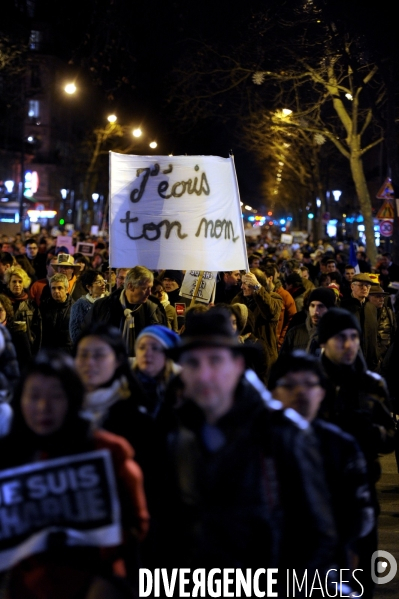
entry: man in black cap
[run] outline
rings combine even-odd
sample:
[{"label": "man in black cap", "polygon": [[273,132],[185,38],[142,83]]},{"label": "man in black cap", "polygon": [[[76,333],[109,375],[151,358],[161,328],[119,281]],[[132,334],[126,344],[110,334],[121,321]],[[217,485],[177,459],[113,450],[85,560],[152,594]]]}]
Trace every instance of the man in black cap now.
[{"label": "man in black cap", "polygon": [[186,322],[186,328],[179,347],[166,353],[180,363],[183,401],[175,411],[167,436],[167,458],[162,525],[164,532],[165,552],[164,559],[175,565],[193,567],[266,568],[272,564],[285,569],[293,567],[297,572],[327,566],[336,540],[320,457],[311,429],[299,415],[288,419],[279,403],[271,402],[270,395],[253,373],[245,374],[247,353],[255,351],[251,346],[240,344],[233,332],[227,315],[222,309],[214,308],[207,312],[191,315]]},{"label": "man in black cap", "polygon": [[361,330],[360,343],[363,354],[369,369],[375,371],[378,367],[377,334],[378,329],[377,310],[376,306],[369,302],[368,298],[371,287],[374,282],[367,273],[360,273],[353,277],[351,285],[351,296],[341,301],[341,307],[354,314],[358,320]]},{"label": "man in black cap", "polygon": [[180,290],[184,277],[183,271],[177,270],[165,270],[162,277],[162,284],[167,294],[170,305],[176,309],[179,330],[183,326],[185,317],[186,308],[190,306],[191,300],[190,298],[186,298],[180,295]]},{"label": "man in black cap", "polygon": [[[321,361],[329,380],[329,385],[323,411],[324,417],[355,437],[366,458],[368,479],[372,493],[372,502],[378,515],[378,506],[375,485],[380,476],[379,454],[393,452],[394,446],[395,424],[384,404],[388,401],[388,393],[384,379],[378,375],[369,371],[360,352],[360,342],[361,330],[358,319],[348,311],[338,308],[331,308],[322,317],[319,324],[319,342],[323,350]],[[370,572],[370,556],[377,548],[377,528],[362,540],[359,550],[360,560],[359,567]],[[364,597],[371,597],[372,581],[368,579]]]},{"label": "man in black cap", "polygon": [[335,293],[331,288],[320,287],[313,290],[309,297],[309,305],[308,314],[305,322],[290,329],[288,331],[281,349],[280,354],[287,354],[295,350],[303,350],[313,354],[318,354],[319,344],[317,338],[317,326],[320,319],[327,310],[335,306]]}]

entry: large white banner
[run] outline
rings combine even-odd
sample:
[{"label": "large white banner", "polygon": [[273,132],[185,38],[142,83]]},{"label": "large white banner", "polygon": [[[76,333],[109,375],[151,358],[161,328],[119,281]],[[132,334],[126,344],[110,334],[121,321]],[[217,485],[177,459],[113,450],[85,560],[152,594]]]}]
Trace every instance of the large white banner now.
[{"label": "large white banner", "polygon": [[112,267],[132,267],[140,264],[151,269],[204,270],[210,271],[247,269],[246,247],[242,221],[239,195],[233,159],[210,156],[141,156],[117,154],[110,152],[110,258]]}]

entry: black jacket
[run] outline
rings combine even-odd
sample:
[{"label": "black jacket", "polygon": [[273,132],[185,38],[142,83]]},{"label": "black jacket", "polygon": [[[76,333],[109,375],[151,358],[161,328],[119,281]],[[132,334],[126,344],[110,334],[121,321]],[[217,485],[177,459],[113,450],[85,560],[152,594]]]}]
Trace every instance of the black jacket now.
[{"label": "black jacket", "polygon": [[[82,329],[99,322],[111,324],[122,332],[125,320],[124,310],[119,298],[123,289],[120,288],[106,297],[96,301],[91,309],[86,316]],[[152,297],[142,304],[138,310],[134,312],[134,329],[136,338],[143,329],[148,326],[154,324],[161,324],[168,327],[166,314],[162,305],[156,298]]]},{"label": "black jacket", "polygon": [[[234,407],[212,427],[205,424],[203,412],[191,401],[187,401],[175,411],[167,434],[165,491],[162,496],[164,511],[162,544],[164,548],[163,562],[194,567],[264,567],[305,568],[322,568],[328,565],[335,543],[335,531],[318,446],[312,431],[300,416],[294,415],[291,421],[282,409],[268,409],[262,397],[244,377],[237,387]],[[221,444],[217,450],[211,450],[204,439],[219,437]]]},{"label": "black jacket", "polygon": [[40,310],[42,317],[42,347],[49,347],[61,349],[71,354],[73,346],[69,331],[69,323],[71,310],[74,300],[68,295],[65,303],[57,302],[51,297],[41,301]]}]

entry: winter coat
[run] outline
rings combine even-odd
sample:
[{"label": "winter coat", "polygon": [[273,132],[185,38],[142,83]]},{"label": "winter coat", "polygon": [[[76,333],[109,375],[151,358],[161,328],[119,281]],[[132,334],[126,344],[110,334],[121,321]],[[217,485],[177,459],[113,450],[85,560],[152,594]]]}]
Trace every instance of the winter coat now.
[{"label": "winter coat", "polygon": [[231,303],[241,303],[247,305],[249,313],[247,326],[245,327],[244,332],[252,332],[262,345],[265,352],[265,366],[262,378],[263,382],[267,381],[271,367],[278,357],[277,344],[277,326],[282,308],[283,304],[283,300],[279,294],[274,292],[269,292],[265,288],[261,287],[257,293],[249,297],[244,296],[242,291],[233,299]]},{"label": "winter coat", "polygon": [[362,303],[357,299],[352,296],[341,301],[340,307],[349,311],[355,315],[358,320],[362,331],[361,340],[361,348],[368,367],[371,371],[377,371],[379,359],[377,342],[378,326],[377,310],[376,306],[367,300]]},{"label": "winter coat", "polygon": [[56,302],[52,297],[41,300],[40,310],[42,317],[42,327],[43,331],[42,346],[62,349],[68,353],[72,353],[73,346],[69,331],[69,325],[71,310],[74,300],[68,295],[65,302]]},{"label": "winter coat", "polygon": [[[377,455],[393,452],[395,443],[395,423],[386,406],[388,399],[388,391],[384,379],[379,375],[368,370],[362,356],[358,354],[354,363],[350,366],[337,365],[330,361],[323,352],[321,356],[321,362],[329,380],[329,384],[326,397],[321,408],[322,417],[340,427],[345,431],[355,437],[366,458],[370,486],[374,489],[376,481],[380,478],[380,467]],[[375,495],[374,502],[377,503]]]},{"label": "winter coat", "polygon": [[[123,290],[121,287],[107,297],[100,299],[94,303],[91,310],[87,314],[83,326],[88,327],[92,323],[99,323],[97,322],[107,323],[117,328],[122,332],[125,321],[124,309],[120,301],[120,297]],[[167,327],[167,319],[165,311],[161,303],[152,296],[151,299],[140,305],[138,309],[134,311],[134,334],[136,338],[145,327],[154,324],[162,324]]]},{"label": "winter coat", "polygon": [[[166,437],[165,492],[162,497],[164,513],[160,546],[164,548],[163,562],[188,567],[264,567],[305,568],[323,568],[328,565],[335,546],[335,531],[331,515],[321,460],[312,430],[299,415],[291,414],[292,419],[288,418],[278,402],[273,402],[273,407],[267,407],[264,398],[244,377],[237,388],[233,407],[212,426],[206,423],[203,412],[192,401],[187,401],[172,414]],[[270,395],[252,373],[263,393]]]},{"label": "winter coat", "polygon": [[134,451],[127,441],[116,435],[103,431],[97,431],[88,435],[87,424],[81,420],[74,423],[73,432],[61,429],[53,438],[43,440],[28,430],[24,436],[23,448],[19,436],[13,429],[8,436],[0,440],[0,468],[4,469],[38,461],[38,454],[44,460],[103,449],[110,451],[115,473],[121,509],[122,528],[125,533],[124,541],[119,547],[105,548],[63,545],[60,538],[55,538],[55,544],[51,545],[51,533],[49,539],[50,549],[27,558],[12,568],[8,573],[7,590],[7,599],[20,599],[24,597],[39,597],[43,599],[77,599],[84,596],[84,591],[95,577],[112,578],[113,573],[123,574],[131,566],[126,548],[131,536],[130,528],[134,527],[139,538],[143,538],[148,530],[149,519],[143,487],[142,473],[138,465],[133,461]]},{"label": "winter coat", "polygon": [[290,321],[297,312],[296,305],[294,299],[289,292],[285,290],[280,281],[279,280],[276,284],[274,291],[279,294],[282,298],[283,302],[282,310],[280,314],[279,321],[277,327],[277,336],[278,350],[280,350],[282,345],[289,326]]}]

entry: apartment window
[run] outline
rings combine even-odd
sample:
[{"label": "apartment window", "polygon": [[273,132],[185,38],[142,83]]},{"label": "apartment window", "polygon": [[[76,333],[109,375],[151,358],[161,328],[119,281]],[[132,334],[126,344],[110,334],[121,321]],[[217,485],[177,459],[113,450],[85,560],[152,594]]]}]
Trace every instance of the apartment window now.
[{"label": "apartment window", "polygon": [[39,111],[40,104],[38,100],[29,100],[28,112],[28,116],[31,118],[38,118],[40,115],[40,109]]},{"label": "apartment window", "polygon": [[30,50],[36,50],[36,51],[40,49],[41,41],[42,36],[40,31],[34,30],[32,30],[30,34],[29,42],[29,46]]}]

